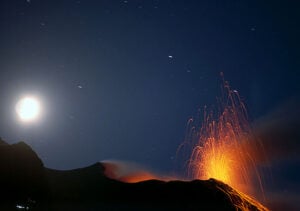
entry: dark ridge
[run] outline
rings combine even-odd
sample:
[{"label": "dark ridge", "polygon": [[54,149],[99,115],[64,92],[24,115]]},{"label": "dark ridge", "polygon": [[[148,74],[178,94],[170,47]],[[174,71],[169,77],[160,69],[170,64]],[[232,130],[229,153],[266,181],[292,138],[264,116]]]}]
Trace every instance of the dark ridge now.
[{"label": "dark ridge", "polygon": [[246,198],[227,185],[219,181],[212,179],[204,181],[200,180],[188,181],[172,181],[168,182],[157,180],[151,180],[135,183],[126,183],[108,178],[104,173],[105,167],[100,163],[96,163],[88,167],[64,171],[45,168],[42,162],[35,152],[26,143],[22,142],[10,145],[1,140],[0,145],[0,193],[1,197],[0,202],[0,210],[14,210],[17,206],[21,206],[28,210],[247,210],[263,210],[259,204]]},{"label": "dark ridge", "polygon": [[6,143],[0,136],[0,147],[4,145],[8,145],[8,143]]},{"label": "dark ridge", "polygon": [[2,142],[0,146],[0,196],[1,196],[0,200],[4,202],[10,202],[23,201],[28,199],[26,198],[34,198],[38,200],[44,198],[47,191],[45,190],[46,184],[45,176],[44,167],[42,162],[35,152],[26,143],[22,142],[15,144],[10,145]]}]

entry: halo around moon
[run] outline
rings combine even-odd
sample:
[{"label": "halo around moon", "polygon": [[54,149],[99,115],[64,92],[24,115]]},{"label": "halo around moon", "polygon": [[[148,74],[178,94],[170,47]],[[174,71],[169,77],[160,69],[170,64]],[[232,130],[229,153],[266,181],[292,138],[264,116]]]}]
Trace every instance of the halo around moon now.
[{"label": "halo around moon", "polygon": [[40,103],[38,99],[33,97],[25,97],[21,99],[20,99],[16,105],[15,109],[21,121],[26,122],[31,122],[35,120],[39,117],[40,113],[41,107]]}]

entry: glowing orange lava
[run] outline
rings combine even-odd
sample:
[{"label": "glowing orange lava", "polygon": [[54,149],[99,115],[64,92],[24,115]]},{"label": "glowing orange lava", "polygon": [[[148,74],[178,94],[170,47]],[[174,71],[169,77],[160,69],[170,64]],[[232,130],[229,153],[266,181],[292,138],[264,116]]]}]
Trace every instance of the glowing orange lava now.
[{"label": "glowing orange lava", "polygon": [[256,195],[256,189],[262,191],[261,179],[256,166],[256,163],[253,152],[257,153],[259,149],[254,137],[247,119],[247,113],[244,105],[241,100],[237,91],[235,90],[231,90],[227,82],[224,81],[224,95],[222,100],[221,98],[220,113],[216,119],[213,113],[204,112],[204,118],[202,126],[199,130],[195,129],[193,120],[189,120],[189,141],[192,142],[193,149],[188,164],[188,173],[191,178],[196,179],[205,179],[214,178],[222,181],[239,190],[251,195]]}]

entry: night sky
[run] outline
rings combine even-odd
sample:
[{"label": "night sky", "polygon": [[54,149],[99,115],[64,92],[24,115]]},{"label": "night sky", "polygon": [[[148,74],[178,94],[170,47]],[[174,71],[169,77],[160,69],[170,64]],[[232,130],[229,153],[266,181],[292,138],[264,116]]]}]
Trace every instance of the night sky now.
[{"label": "night sky", "polygon": [[[247,106],[251,123],[259,125],[272,118],[272,112],[281,110],[291,104],[298,110],[294,102],[299,102],[299,67],[300,7],[296,1],[205,1],[191,0],[187,1],[171,0],[49,0],[0,0],[0,7],[0,136],[11,144],[23,140],[36,151],[47,167],[58,169],[68,169],[86,166],[102,160],[112,159],[130,161],[137,163],[159,172],[174,172],[177,148],[184,140],[187,121],[191,116],[195,116],[199,108],[216,105],[216,97],[220,95],[220,72],[224,73],[232,88],[237,89]],[[300,184],[299,159],[300,145],[294,141],[292,156],[287,152],[278,162],[271,159],[272,173],[276,184],[271,187],[282,193],[294,193],[299,191]],[[15,105],[20,97],[26,95],[34,95],[40,99],[42,104],[42,114],[38,121],[28,124],[18,121],[15,110]],[[281,112],[282,116],[296,116],[293,112]],[[299,126],[299,121],[292,121]]]}]

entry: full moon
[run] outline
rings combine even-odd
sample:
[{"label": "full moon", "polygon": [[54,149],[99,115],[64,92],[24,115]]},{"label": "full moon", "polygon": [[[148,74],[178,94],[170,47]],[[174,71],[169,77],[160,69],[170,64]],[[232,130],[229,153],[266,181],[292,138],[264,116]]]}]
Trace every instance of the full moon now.
[{"label": "full moon", "polygon": [[40,103],[37,98],[31,97],[25,97],[21,99],[20,99],[16,105],[16,111],[20,119],[21,120],[25,122],[30,122],[37,119],[40,113]]}]

